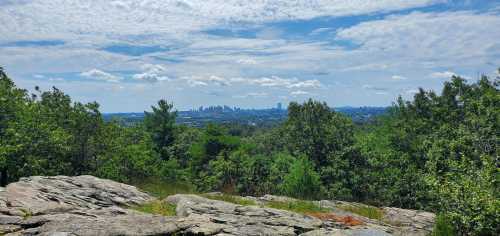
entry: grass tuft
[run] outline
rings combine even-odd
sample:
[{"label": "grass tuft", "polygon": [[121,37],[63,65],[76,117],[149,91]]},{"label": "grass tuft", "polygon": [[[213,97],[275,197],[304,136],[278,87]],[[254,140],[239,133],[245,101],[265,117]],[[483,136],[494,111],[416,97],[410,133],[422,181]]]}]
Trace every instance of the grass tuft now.
[{"label": "grass tuft", "polygon": [[381,220],[383,216],[383,211],[378,208],[370,206],[354,206],[348,205],[350,206],[337,206],[340,208],[347,211],[363,216],[368,218],[377,220]]},{"label": "grass tuft", "polygon": [[296,201],[283,202],[279,201],[271,201],[266,203],[265,206],[267,207],[291,211],[302,214],[312,213],[316,213],[329,212],[329,210],[325,208],[323,208],[311,201],[298,200]]},{"label": "grass tuft", "polygon": [[243,198],[243,197],[233,195],[225,194],[204,194],[200,196],[213,200],[216,200],[228,202],[240,205],[246,205],[244,206],[252,205],[256,205],[255,201]]},{"label": "grass tuft", "polygon": [[29,219],[33,215],[31,211],[27,209],[22,208],[19,210],[23,212],[23,218],[24,220]]},{"label": "grass tuft", "polygon": [[164,201],[160,201],[156,200],[158,201],[153,201],[145,204],[132,207],[131,208],[131,209],[142,212],[150,214],[153,214],[167,216],[175,216],[176,214],[176,205],[168,203],[169,202]]}]

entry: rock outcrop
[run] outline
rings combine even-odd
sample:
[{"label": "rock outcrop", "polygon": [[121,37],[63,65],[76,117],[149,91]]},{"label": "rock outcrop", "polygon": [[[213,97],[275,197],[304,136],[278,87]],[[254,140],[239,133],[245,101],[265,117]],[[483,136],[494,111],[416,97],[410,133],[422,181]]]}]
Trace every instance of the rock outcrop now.
[{"label": "rock outcrop", "polygon": [[[427,235],[432,228],[434,217],[432,213],[394,208],[381,208],[385,216],[379,221],[360,216],[341,209],[340,204],[355,204],[336,201],[319,201],[314,203],[332,211],[326,217],[300,214],[266,207],[266,202],[275,201],[295,201],[294,199],[269,195],[259,198],[246,198],[255,201],[256,205],[245,206],[222,201],[212,200],[196,195],[174,195],[162,200],[176,205],[176,216],[164,216],[148,214],[135,211],[128,207],[158,200],[132,186],[89,176],[68,177],[64,176],[44,177],[37,176],[23,179],[0,190],[0,235],[45,235],[49,236],[112,235],[279,235],[302,235],[306,236],[335,235]],[[354,220],[358,224],[347,224],[337,219],[334,214]]]}]

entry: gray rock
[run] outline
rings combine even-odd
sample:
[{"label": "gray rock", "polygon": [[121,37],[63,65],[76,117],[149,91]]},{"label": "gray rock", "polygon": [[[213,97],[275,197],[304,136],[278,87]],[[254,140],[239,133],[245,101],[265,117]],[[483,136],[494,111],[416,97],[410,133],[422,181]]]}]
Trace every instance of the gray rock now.
[{"label": "gray rock", "polygon": [[271,201],[287,202],[296,200],[292,198],[268,195],[261,197],[245,197],[256,202],[256,206],[244,206],[221,201],[212,200],[196,195],[174,195],[163,200],[177,205],[175,217],[169,217],[142,213],[129,209],[129,207],[156,199],[132,186],[89,176],[68,177],[64,176],[44,177],[37,176],[23,179],[0,190],[0,235],[82,236],[113,235],[217,235],[221,236],[240,235],[287,235],[319,236],[328,235],[341,236],[345,235],[349,236],[422,235],[429,232],[435,219],[432,213],[394,208],[381,208],[386,213],[382,221],[373,220],[342,210],[338,206],[344,204],[360,205],[359,204],[336,201],[320,201],[316,203],[340,216],[354,217],[362,221],[363,225],[349,226],[333,220],[320,219],[287,211],[264,207],[265,203]]},{"label": "gray rock", "polygon": [[64,212],[71,209],[80,208],[98,209],[104,207],[108,207],[116,205],[125,206],[129,206],[142,203],[153,200],[152,197],[132,186],[105,179],[101,179],[91,176],[79,176],[75,177],[59,176],[48,177],[36,176],[35,177],[23,178],[18,182],[10,184],[6,187],[6,190],[2,196],[8,203],[12,207],[23,208],[29,211],[33,214],[38,214],[48,212]]}]

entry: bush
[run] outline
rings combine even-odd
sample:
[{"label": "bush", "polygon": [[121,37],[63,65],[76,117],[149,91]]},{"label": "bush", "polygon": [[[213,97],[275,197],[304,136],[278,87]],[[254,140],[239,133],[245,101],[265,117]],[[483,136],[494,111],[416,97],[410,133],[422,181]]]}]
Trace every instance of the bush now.
[{"label": "bush", "polygon": [[314,169],[313,163],[306,158],[300,158],[295,160],[291,167],[289,172],[284,178],[284,180],[281,186],[281,190],[285,195],[297,198],[304,199],[317,199],[321,197],[321,186],[320,177]]},{"label": "bush", "polygon": [[452,236],[456,235],[454,228],[450,219],[446,215],[442,214],[441,214],[436,217],[436,220],[433,231],[431,235],[434,236]]}]

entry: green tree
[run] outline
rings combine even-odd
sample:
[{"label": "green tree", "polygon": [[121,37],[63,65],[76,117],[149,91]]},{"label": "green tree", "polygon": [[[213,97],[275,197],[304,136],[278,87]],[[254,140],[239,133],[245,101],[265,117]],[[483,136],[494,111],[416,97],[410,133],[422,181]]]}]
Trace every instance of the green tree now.
[{"label": "green tree", "polygon": [[7,75],[1,66],[0,69],[0,184],[4,186],[15,177],[14,175],[12,166],[15,166],[22,161],[11,155],[20,147],[11,141],[12,137],[16,136],[15,131],[11,128],[12,124],[19,120],[20,113],[25,110],[27,105],[30,101],[25,90],[17,88],[12,80]]},{"label": "green tree", "polygon": [[177,111],[172,111],[173,107],[173,104],[169,103],[165,100],[160,100],[157,107],[153,106],[152,107],[153,112],[145,112],[144,124],[147,130],[151,133],[152,139],[155,144],[155,150],[160,154],[163,159],[169,159],[171,156],[168,149],[175,142],[176,132],[176,128],[175,124],[177,115]]},{"label": "green tree", "polygon": [[214,172],[214,165],[213,161],[218,160],[218,166],[228,163],[229,164],[228,160],[231,153],[235,150],[237,150],[241,143],[240,138],[234,136],[228,135],[226,130],[219,126],[210,123],[205,129],[199,141],[192,145],[189,151],[191,158],[189,162],[189,166],[191,178],[200,190],[213,190],[218,188],[218,181],[216,177],[213,177],[218,174]]},{"label": "green tree", "polygon": [[316,170],[321,175],[321,181],[327,189],[329,197],[338,199],[353,200],[363,199],[365,189],[362,184],[366,183],[361,176],[366,165],[366,161],[355,148],[354,143],[354,126],[351,120],[343,115],[336,112],[329,108],[327,104],[314,101],[310,99],[307,102],[300,104],[292,102],[289,106],[289,112],[287,121],[283,125],[283,131],[289,152],[298,157],[303,154],[313,162]]}]

